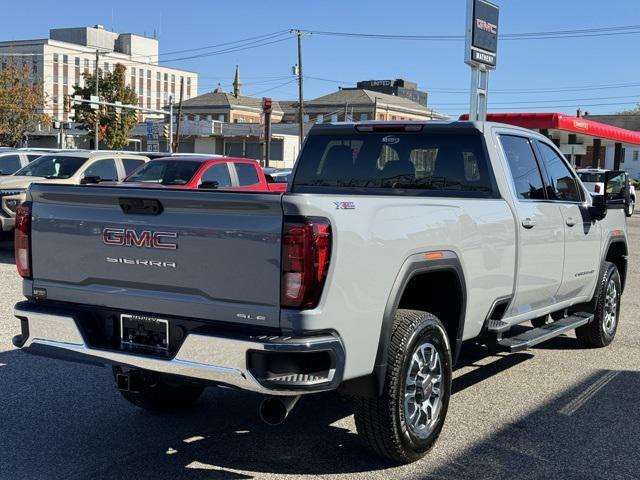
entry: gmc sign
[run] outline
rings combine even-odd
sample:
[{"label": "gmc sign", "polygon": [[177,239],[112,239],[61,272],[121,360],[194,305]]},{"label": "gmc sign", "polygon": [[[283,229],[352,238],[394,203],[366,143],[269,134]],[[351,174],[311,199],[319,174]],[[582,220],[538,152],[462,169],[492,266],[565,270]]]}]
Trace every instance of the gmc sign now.
[{"label": "gmc sign", "polygon": [[110,245],[157,249],[173,250],[177,250],[177,233],[173,232],[144,230],[138,231],[134,229],[116,228],[104,228],[102,234],[102,239],[104,244]]},{"label": "gmc sign", "polygon": [[485,65],[490,68],[494,68],[496,64],[498,35],[498,29],[499,7],[496,5],[486,0],[468,0],[467,25],[465,62],[473,66]]}]

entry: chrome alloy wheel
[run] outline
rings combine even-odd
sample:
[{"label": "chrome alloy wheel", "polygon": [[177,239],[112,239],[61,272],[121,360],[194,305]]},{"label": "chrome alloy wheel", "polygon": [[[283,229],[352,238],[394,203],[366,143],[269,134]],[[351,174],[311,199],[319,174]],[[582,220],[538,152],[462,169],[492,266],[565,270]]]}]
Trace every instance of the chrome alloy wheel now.
[{"label": "chrome alloy wheel", "polygon": [[617,288],[613,279],[610,279],[607,285],[607,291],[606,289],[604,308],[603,325],[605,332],[609,335],[613,335],[616,326],[617,318],[617,309],[618,305],[617,301],[618,297]]},{"label": "chrome alloy wheel", "polygon": [[406,423],[413,434],[422,439],[427,438],[436,426],[442,403],[441,398],[441,384],[443,376],[440,355],[434,346],[430,343],[423,343],[416,348],[412,357],[406,380],[404,399],[404,414]]}]

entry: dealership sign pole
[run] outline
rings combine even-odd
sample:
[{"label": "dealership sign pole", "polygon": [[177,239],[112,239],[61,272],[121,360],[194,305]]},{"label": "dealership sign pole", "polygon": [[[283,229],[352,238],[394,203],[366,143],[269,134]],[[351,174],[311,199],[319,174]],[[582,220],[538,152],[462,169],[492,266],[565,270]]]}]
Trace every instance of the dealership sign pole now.
[{"label": "dealership sign pole", "polygon": [[486,121],[488,88],[488,71],[496,69],[499,7],[486,0],[467,0],[467,26],[465,40],[465,61],[471,68],[471,91],[469,119],[473,121]]}]

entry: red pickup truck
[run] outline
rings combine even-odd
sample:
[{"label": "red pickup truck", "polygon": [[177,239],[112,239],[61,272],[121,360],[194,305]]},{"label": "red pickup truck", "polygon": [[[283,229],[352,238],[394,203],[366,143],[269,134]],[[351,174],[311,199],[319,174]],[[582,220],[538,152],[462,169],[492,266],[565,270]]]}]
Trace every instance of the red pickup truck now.
[{"label": "red pickup truck", "polygon": [[251,191],[285,191],[288,184],[268,182],[260,165],[255,160],[225,157],[191,156],[174,156],[172,157],[160,158],[152,160],[133,172],[125,179],[123,183],[139,186],[170,186],[175,188],[194,189],[217,189]]}]

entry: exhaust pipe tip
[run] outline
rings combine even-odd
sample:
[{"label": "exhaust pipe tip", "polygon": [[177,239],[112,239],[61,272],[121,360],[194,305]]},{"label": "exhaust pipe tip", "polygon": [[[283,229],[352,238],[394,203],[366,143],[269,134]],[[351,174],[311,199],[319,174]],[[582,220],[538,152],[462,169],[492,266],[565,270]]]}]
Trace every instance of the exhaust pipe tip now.
[{"label": "exhaust pipe tip", "polygon": [[261,403],[259,409],[259,414],[262,421],[268,425],[275,426],[282,424],[287,418],[290,412],[296,404],[300,397],[298,395],[293,397],[269,397],[264,399]]}]

